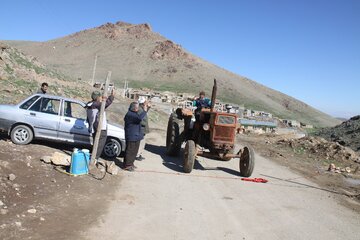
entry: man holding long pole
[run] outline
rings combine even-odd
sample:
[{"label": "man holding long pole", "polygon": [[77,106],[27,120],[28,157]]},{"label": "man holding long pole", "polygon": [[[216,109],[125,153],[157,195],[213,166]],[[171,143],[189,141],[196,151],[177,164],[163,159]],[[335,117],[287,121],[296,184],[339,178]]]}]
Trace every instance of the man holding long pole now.
[{"label": "man holding long pole", "polygon": [[[99,91],[94,91],[92,94],[92,100],[87,105],[87,114],[89,125],[89,132],[93,135],[94,142],[97,137],[97,134],[99,134],[97,147],[95,156],[92,156],[92,161],[94,164],[93,160],[97,161],[101,155],[106,142],[107,136],[107,125],[106,112],[103,113],[102,120],[100,116],[101,114],[101,109],[102,101],[106,101],[105,104],[105,109],[111,105],[114,99],[114,90],[112,90],[110,97],[102,96]],[[99,124],[100,119],[103,121]],[[102,128],[99,131],[98,128]],[[96,147],[94,143],[94,147]]]}]

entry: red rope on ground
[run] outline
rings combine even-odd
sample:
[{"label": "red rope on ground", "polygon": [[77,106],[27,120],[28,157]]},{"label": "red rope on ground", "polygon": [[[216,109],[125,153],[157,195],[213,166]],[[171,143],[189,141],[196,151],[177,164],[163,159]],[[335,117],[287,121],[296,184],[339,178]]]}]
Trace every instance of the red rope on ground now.
[{"label": "red rope on ground", "polygon": [[241,180],[241,178],[239,177],[231,177],[213,176],[205,175],[191,174],[181,173],[167,172],[152,170],[137,170],[134,172],[151,173],[163,174],[170,175],[175,175],[189,177],[207,178],[219,179],[236,180]]}]

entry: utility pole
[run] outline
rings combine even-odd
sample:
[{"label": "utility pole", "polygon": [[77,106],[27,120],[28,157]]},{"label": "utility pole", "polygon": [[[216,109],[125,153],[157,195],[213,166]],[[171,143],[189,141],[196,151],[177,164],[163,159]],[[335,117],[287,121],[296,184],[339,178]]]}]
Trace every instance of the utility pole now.
[{"label": "utility pole", "polygon": [[95,161],[96,156],[98,147],[101,130],[102,123],[103,123],[105,107],[108,90],[110,80],[112,71],[108,71],[107,78],[106,76],[105,84],[102,95],[102,99],[100,111],[99,116],[99,120],[97,128],[97,133],[96,131],[95,138],[93,144],[92,154],[91,156],[90,167],[94,166],[96,162]]},{"label": "utility pole", "polygon": [[95,54],[94,67],[93,67],[92,82],[92,87],[94,85],[95,81],[95,76],[97,61],[98,56],[99,55]]},{"label": "utility pole", "polygon": [[127,80],[125,80],[124,87],[123,97],[126,98],[126,96],[128,89],[128,84]]}]

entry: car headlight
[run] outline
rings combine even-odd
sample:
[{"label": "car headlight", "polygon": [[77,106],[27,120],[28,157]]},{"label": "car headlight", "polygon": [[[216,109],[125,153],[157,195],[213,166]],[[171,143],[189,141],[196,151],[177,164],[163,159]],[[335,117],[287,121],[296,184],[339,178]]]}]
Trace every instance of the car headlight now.
[{"label": "car headlight", "polygon": [[204,123],[206,124],[203,124],[203,130],[208,131],[210,129],[210,125],[208,123]]}]

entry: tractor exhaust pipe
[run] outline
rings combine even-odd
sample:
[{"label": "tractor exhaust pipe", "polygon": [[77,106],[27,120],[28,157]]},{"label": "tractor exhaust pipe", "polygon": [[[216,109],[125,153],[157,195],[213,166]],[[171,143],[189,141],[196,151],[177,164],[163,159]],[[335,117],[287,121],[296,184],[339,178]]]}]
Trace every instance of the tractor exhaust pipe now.
[{"label": "tractor exhaust pipe", "polygon": [[214,112],[215,103],[216,99],[217,91],[217,83],[215,77],[214,79],[214,83],[212,91],[211,104],[211,112]]}]

